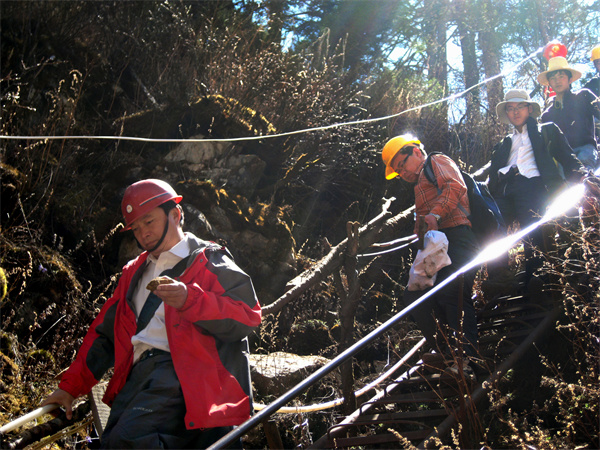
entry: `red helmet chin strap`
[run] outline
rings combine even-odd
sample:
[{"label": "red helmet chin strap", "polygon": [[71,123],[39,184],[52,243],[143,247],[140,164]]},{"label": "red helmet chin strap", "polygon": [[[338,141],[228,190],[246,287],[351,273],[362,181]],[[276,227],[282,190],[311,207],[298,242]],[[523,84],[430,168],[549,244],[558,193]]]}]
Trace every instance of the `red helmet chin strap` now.
[{"label": "red helmet chin strap", "polygon": [[142,250],[146,250],[149,254],[157,250],[163,242],[165,238],[169,228],[169,222],[168,213],[166,213],[167,217],[167,220],[161,237],[158,242],[152,249],[148,249],[148,250],[144,249],[135,236],[134,234],[134,238],[136,239],[137,246]]},{"label": "red helmet chin strap", "polygon": [[161,237],[158,242],[152,249],[148,250],[146,250],[150,253],[151,253],[157,250],[163,242],[165,238],[169,228],[169,221],[168,216],[167,214],[167,219],[162,236]]}]

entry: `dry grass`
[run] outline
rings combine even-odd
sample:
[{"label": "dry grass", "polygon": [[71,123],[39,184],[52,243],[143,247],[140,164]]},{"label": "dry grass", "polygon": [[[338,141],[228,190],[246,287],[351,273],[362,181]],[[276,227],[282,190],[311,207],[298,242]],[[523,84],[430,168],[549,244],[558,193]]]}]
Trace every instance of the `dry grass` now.
[{"label": "dry grass", "polygon": [[545,345],[538,346],[540,365],[539,371],[532,368],[536,366],[535,361],[530,361],[529,377],[539,376],[539,387],[533,392],[528,407],[523,408],[523,399],[514,397],[522,380],[512,378],[509,373],[505,384],[492,392],[490,411],[496,412],[488,431],[488,443],[495,448],[534,448],[557,449],[569,448],[588,449],[600,448],[600,423],[598,410],[600,395],[599,371],[600,363],[600,317],[598,308],[600,297],[599,291],[600,277],[600,246],[598,213],[597,209],[581,222],[576,217],[569,220],[559,220],[556,225],[558,231],[557,250],[549,258],[545,268],[555,282],[554,287],[561,299],[563,313],[557,324],[555,336]]}]

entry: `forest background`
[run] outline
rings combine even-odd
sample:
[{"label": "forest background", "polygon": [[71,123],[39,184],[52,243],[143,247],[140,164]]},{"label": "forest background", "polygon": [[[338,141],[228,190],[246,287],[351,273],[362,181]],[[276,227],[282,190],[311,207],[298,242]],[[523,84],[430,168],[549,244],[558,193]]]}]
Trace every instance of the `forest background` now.
[{"label": "forest background", "polygon": [[[38,404],[52,387],[53,377],[69,364],[89,322],[113,290],[124,260],[133,253],[130,236],[120,232],[120,200],[127,185],[146,176],[167,179],[185,196],[187,228],[204,238],[218,240],[231,248],[239,264],[252,275],[263,306],[283,295],[288,281],[311,265],[345,237],[347,221],[365,223],[380,212],[383,198],[395,197],[391,212],[401,212],[413,203],[412,188],[401,180],[386,183],[379,152],[388,138],[410,131],[419,137],[427,150],[442,150],[471,171],[488,162],[493,145],[510,130],[497,122],[494,108],[507,89],[525,88],[542,104],[547,100],[535,77],[547,66],[540,50],[554,38],[567,45],[569,62],[585,73],[577,88],[594,74],[588,51],[600,41],[600,1],[596,0],[368,0],[323,1],[319,0],[109,1],[0,1],[2,136],[120,136],[124,139],[1,139],[1,173],[2,178],[0,264],[3,270],[2,337],[3,363],[0,418]],[[253,351],[291,350],[302,354],[314,349],[313,343],[294,338],[295,329],[325,323],[339,296],[333,288],[307,294],[301,303],[266,321],[253,344]],[[365,326],[372,326],[399,308],[396,302],[408,267],[404,256],[382,260],[361,271]],[[167,140],[198,138],[212,139],[209,159],[189,162],[172,156],[184,144]],[[129,136],[166,141],[131,141]],[[10,384],[19,378],[23,389]]]}]

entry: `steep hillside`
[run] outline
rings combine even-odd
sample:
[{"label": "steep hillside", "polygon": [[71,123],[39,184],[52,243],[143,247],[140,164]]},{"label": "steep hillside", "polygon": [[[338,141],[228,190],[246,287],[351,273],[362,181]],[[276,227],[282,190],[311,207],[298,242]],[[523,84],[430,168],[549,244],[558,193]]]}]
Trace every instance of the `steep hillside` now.
[{"label": "steep hillside", "polygon": [[[435,89],[424,89],[420,77],[397,81],[386,73],[374,80],[365,75],[354,78],[343,66],[343,49],[333,56],[324,56],[309,48],[303,53],[284,52],[265,38],[264,30],[234,9],[231,2],[88,2],[1,2],[1,134],[5,136],[68,136],[77,138],[2,139],[0,173],[2,185],[0,219],[1,344],[0,423],[35,407],[55,387],[56,379],[72,360],[90,322],[113,291],[123,264],[139,251],[130,233],[122,233],[120,202],[126,185],[143,178],[161,178],[171,183],[184,198],[185,229],[228,246],[239,265],[251,275],[263,306],[269,305],[289,289],[288,282],[312,266],[348,235],[347,222],[364,224],[380,213],[384,198],[396,197],[389,210],[396,215],[413,204],[412,188],[400,180],[385,184],[379,152],[388,136],[409,129],[423,132],[424,143],[446,135],[439,128],[436,108],[418,110],[386,122],[334,127],[295,134],[287,132],[381,116],[438,99]],[[584,233],[570,228],[561,235],[561,249],[548,266],[560,275],[568,313],[559,328],[574,344],[570,360],[563,354],[544,381],[558,396],[544,398],[544,418],[554,414],[554,425],[566,427],[572,435],[561,442],[583,444],[582,429],[597,443],[597,364],[598,222],[590,222]],[[330,276],[278,313],[268,316],[251,342],[253,352],[287,351],[331,357],[339,352],[341,337],[339,311],[348,278]],[[358,265],[358,283],[364,292],[356,309],[356,339],[398,311],[412,249]],[[494,412],[503,420],[493,441],[507,447],[537,445],[553,433],[542,423],[532,438],[527,420],[539,412],[533,407],[513,412],[508,394],[499,392]],[[370,379],[395,351],[398,355],[419,335],[409,321],[355,363],[356,379]],[[457,133],[448,145],[452,156],[465,156],[471,166],[479,167],[483,155],[462,153],[462,141],[492,142],[503,129],[482,123],[480,134]],[[336,377],[304,397],[323,398],[341,388]],[[296,416],[283,422],[298,435],[302,430]],[[324,431],[333,418],[321,416],[313,430]],[[290,433],[285,445],[296,445]],[[578,401],[569,405],[569,391]],[[412,234],[411,225],[398,233]]]}]

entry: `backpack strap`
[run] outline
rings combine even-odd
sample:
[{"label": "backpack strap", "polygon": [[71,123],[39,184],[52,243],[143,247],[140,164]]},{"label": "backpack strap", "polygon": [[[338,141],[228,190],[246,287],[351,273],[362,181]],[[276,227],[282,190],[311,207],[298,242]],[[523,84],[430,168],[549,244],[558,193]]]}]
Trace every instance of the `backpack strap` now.
[{"label": "backpack strap", "polygon": [[438,185],[436,177],[432,167],[432,156],[440,154],[444,154],[440,152],[433,152],[428,154],[423,170],[426,178],[429,182],[435,186],[437,190],[439,195],[441,194],[441,190]]},{"label": "backpack strap", "polygon": [[[442,152],[433,152],[428,154],[425,164],[423,168],[424,174],[427,180],[437,189],[438,195],[441,195],[442,191],[439,187],[432,165],[432,156],[437,155],[442,155]],[[458,202],[457,208],[465,214],[465,216],[469,217],[467,210]],[[459,169],[460,173],[463,178],[463,182],[465,182],[464,177],[463,171]]]}]

